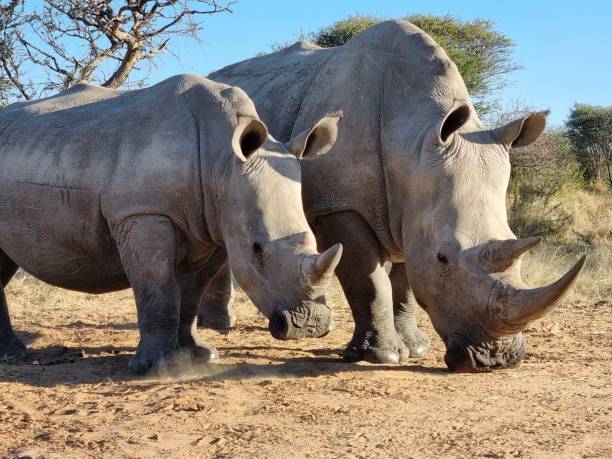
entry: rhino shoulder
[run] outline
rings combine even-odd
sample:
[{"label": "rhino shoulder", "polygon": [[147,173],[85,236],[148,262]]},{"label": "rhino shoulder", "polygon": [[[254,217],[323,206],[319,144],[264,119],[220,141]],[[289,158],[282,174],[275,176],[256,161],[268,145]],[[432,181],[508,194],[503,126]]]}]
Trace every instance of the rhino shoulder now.
[{"label": "rhino shoulder", "polygon": [[63,109],[81,106],[94,102],[111,98],[119,95],[126,91],[121,91],[114,89],[101,87],[90,83],[82,82],[74,86],[51,96],[35,100],[19,102],[9,105],[3,109],[0,113],[6,114],[18,112],[27,113],[48,113]]},{"label": "rhino shoulder", "polygon": [[180,74],[172,77],[159,84],[170,85],[174,93],[185,101],[195,116],[199,114],[221,109],[226,112],[230,112],[231,118],[239,115],[237,114],[258,117],[253,103],[245,91],[236,86],[212,80],[203,76],[194,74]]}]

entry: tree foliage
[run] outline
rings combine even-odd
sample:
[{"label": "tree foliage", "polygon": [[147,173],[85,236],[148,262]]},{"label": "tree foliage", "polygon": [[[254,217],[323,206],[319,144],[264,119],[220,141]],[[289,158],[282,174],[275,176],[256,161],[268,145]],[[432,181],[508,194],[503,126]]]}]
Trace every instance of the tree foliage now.
[{"label": "tree foliage", "polygon": [[341,46],[355,36],[374,24],[381,22],[381,19],[370,15],[359,15],[357,16],[349,16],[348,18],[340,20],[309,35],[309,39],[314,43],[322,47],[330,47]]},{"label": "tree foliage", "polygon": [[[483,115],[490,112],[494,104],[492,97],[495,92],[507,86],[508,82],[505,76],[519,68],[512,60],[511,55],[514,45],[511,39],[503,34],[494,30],[492,21],[481,19],[470,21],[462,21],[449,15],[441,16],[415,14],[402,18],[416,25],[430,35],[447,53],[457,66],[471,95],[476,99],[475,108]],[[310,35],[309,38],[316,44],[323,47],[339,46],[367,28],[381,21],[381,19],[373,16],[350,16],[346,19],[341,20]]]},{"label": "tree foliage", "polygon": [[[0,40],[0,80],[4,85],[4,100],[29,99],[69,87],[82,80],[97,82],[104,86],[115,88],[124,84],[133,70],[141,63],[151,66],[157,56],[168,51],[170,41],[175,37],[182,36],[196,38],[204,17],[221,12],[231,11],[232,0],[222,3],[215,0],[45,0],[35,7],[27,0],[0,0],[0,23],[2,30]],[[148,77],[146,72],[137,83],[141,83]]]},{"label": "tree foliage", "polygon": [[560,232],[571,221],[571,216],[565,211],[558,198],[565,188],[574,188],[577,184],[576,163],[572,156],[569,141],[562,130],[552,130],[542,134],[534,143],[522,148],[515,148],[510,151],[511,177],[507,193],[509,225],[518,237],[537,236],[535,235],[547,236]]},{"label": "tree foliage", "polygon": [[582,169],[583,178],[588,182],[603,180],[612,188],[612,106],[606,107],[594,106],[583,104],[576,104],[572,109],[567,124],[567,133],[573,148],[573,152]]}]

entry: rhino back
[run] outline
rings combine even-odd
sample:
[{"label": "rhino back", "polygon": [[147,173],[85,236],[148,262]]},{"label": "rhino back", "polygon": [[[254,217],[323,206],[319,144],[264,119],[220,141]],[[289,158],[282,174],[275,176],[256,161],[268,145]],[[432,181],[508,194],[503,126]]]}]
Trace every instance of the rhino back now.
[{"label": "rhino back", "polygon": [[[123,285],[124,277],[109,228],[132,214],[157,213],[171,217],[177,225],[187,228],[202,220],[198,120],[177,94],[185,87],[184,79],[174,78],[144,90],[124,92],[82,85],[48,99],[8,107],[0,112],[0,247],[19,265],[46,281],[70,288],[93,291],[111,284]],[[89,275],[94,285],[81,285]],[[98,272],[103,266],[105,275]]]},{"label": "rhino back", "polygon": [[270,131],[276,139],[285,142],[290,139],[294,124],[308,90],[314,79],[334,50],[321,48],[306,42],[300,41],[289,47],[273,53],[246,60],[226,67],[210,74],[209,78],[219,82],[239,87],[245,91],[253,101],[261,118],[266,122]]},{"label": "rhino back", "polygon": [[[331,113],[341,112],[344,116],[340,123],[338,139],[331,153],[302,164],[305,207],[310,218],[323,214],[345,210],[355,210],[368,222],[391,257],[402,259],[401,238],[391,230],[399,219],[398,206],[394,203],[408,198],[395,194],[389,170],[407,164],[394,157],[397,144],[387,150],[386,143],[416,143],[431,126],[431,120],[447,112],[457,99],[470,100],[465,86],[456,68],[443,51],[429,36],[415,26],[405,21],[387,21],[371,27],[341,46],[324,50],[309,44],[299,43],[276,53],[243,61],[211,74],[211,78],[237,85],[244,89],[255,102],[260,115],[269,124],[272,134],[284,141],[310,127],[320,118]],[[404,148],[401,154],[418,154],[417,150],[408,151]]]}]

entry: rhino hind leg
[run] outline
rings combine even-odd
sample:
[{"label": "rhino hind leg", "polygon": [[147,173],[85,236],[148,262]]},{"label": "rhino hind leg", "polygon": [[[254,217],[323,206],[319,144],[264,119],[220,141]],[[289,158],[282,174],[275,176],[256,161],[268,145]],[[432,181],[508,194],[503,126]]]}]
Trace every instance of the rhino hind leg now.
[{"label": "rhino hind leg", "polygon": [[131,217],[122,223],[115,232],[115,236],[124,269],[135,295],[140,339],[135,354],[129,362],[130,371],[138,375],[153,371],[173,373],[179,372],[183,366],[190,363],[190,356],[180,348],[178,338],[180,311],[180,289],[176,278],[175,267],[177,247],[174,225],[165,217],[148,215]]},{"label": "rhino hind leg", "polygon": [[233,307],[235,293],[230,269],[226,251],[221,249],[219,254],[215,255],[215,259],[212,262],[211,268],[215,270],[214,274],[208,281],[203,291],[199,300],[199,306],[197,314],[197,322],[198,326],[221,331],[225,331],[235,327],[236,321],[236,316]]},{"label": "rhino hind leg", "polygon": [[219,356],[217,349],[203,341],[198,335],[196,316],[201,308],[201,302],[209,283],[209,279],[217,274],[219,268],[223,263],[227,264],[227,256],[224,250],[219,249],[205,265],[193,271],[183,274],[179,278],[179,283],[181,290],[181,302],[179,332],[178,333],[179,343],[182,348],[189,350],[193,358],[196,363],[205,363],[211,361],[217,360]]},{"label": "rhino hind leg", "polygon": [[343,255],[336,272],[352,311],[355,324],[354,334],[343,354],[343,361],[350,362],[364,360],[373,363],[398,363],[408,359],[409,351],[396,332],[394,324],[392,294],[390,280],[384,269],[384,262],[378,242],[375,235],[369,226],[356,212],[341,212],[319,217],[315,220],[314,227],[319,241],[326,248],[338,242],[342,243],[344,248]]},{"label": "rhino hind leg", "polygon": [[11,322],[6,297],[4,292],[4,288],[14,275],[18,268],[16,264],[11,260],[0,250],[0,358],[10,357],[13,358],[22,358],[26,356],[27,352],[26,347],[15,334]]},{"label": "rhino hind leg", "polygon": [[397,264],[393,264],[389,276],[392,285],[393,295],[394,322],[397,333],[408,348],[410,353],[410,358],[420,358],[425,357],[430,347],[431,342],[429,336],[423,331],[418,328],[416,316],[416,312],[418,304],[411,289],[406,275],[405,266],[402,262]]}]

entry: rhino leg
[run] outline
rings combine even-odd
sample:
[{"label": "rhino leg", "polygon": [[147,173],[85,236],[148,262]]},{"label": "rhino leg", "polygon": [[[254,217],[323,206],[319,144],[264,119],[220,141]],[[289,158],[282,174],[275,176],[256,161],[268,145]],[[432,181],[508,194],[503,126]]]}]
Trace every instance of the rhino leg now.
[{"label": "rhino leg", "polygon": [[344,248],[343,257],[335,270],[351,308],[355,322],[354,334],[343,354],[343,360],[349,362],[364,360],[374,363],[395,363],[405,361],[409,356],[409,352],[395,330],[393,312],[392,292],[389,278],[384,269],[384,262],[379,245],[374,233],[365,221],[355,212],[342,212],[323,216],[317,218],[314,225],[320,243],[326,248],[338,242],[342,243]]},{"label": "rhino leg", "polygon": [[0,358],[9,357],[24,358],[27,352],[26,347],[15,334],[12,327],[4,289],[19,267],[0,250]]},{"label": "rhino leg", "polygon": [[393,303],[395,327],[398,334],[404,343],[409,348],[411,358],[421,358],[425,356],[430,346],[430,340],[427,334],[418,328],[417,324],[416,313],[418,304],[411,289],[406,275],[405,266],[402,262],[397,264],[393,264],[389,276],[391,282],[393,294]]},{"label": "rhino leg", "polygon": [[218,351],[212,346],[206,343],[199,338],[196,324],[196,317],[198,309],[209,279],[216,274],[221,260],[228,259],[225,250],[219,249],[213,256],[213,258],[203,266],[196,270],[183,274],[179,278],[179,283],[181,291],[181,298],[180,321],[178,334],[179,344],[182,348],[189,350],[192,356],[197,363],[204,363],[218,359]]},{"label": "rhino leg", "polygon": [[140,340],[135,354],[129,362],[129,368],[133,373],[142,374],[152,370],[163,370],[176,371],[181,362],[189,354],[180,352],[178,336],[180,313],[180,290],[175,273],[176,251],[176,236],[174,226],[170,220],[160,216],[149,215],[132,217],[123,222],[117,229],[115,236],[124,269],[134,292],[137,307],[138,325],[140,333]]},{"label": "rhino leg", "polygon": [[220,250],[220,254],[215,256],[213,263],[215,271],[213,276],[209,280],[202,292],[199,302],[198,317],[197,323],[200,327],[218,330],[227,330],[235,327],[236,321],[236,316],[233,309],[234,296],[235,294],[227,254],[225,250]]}]

